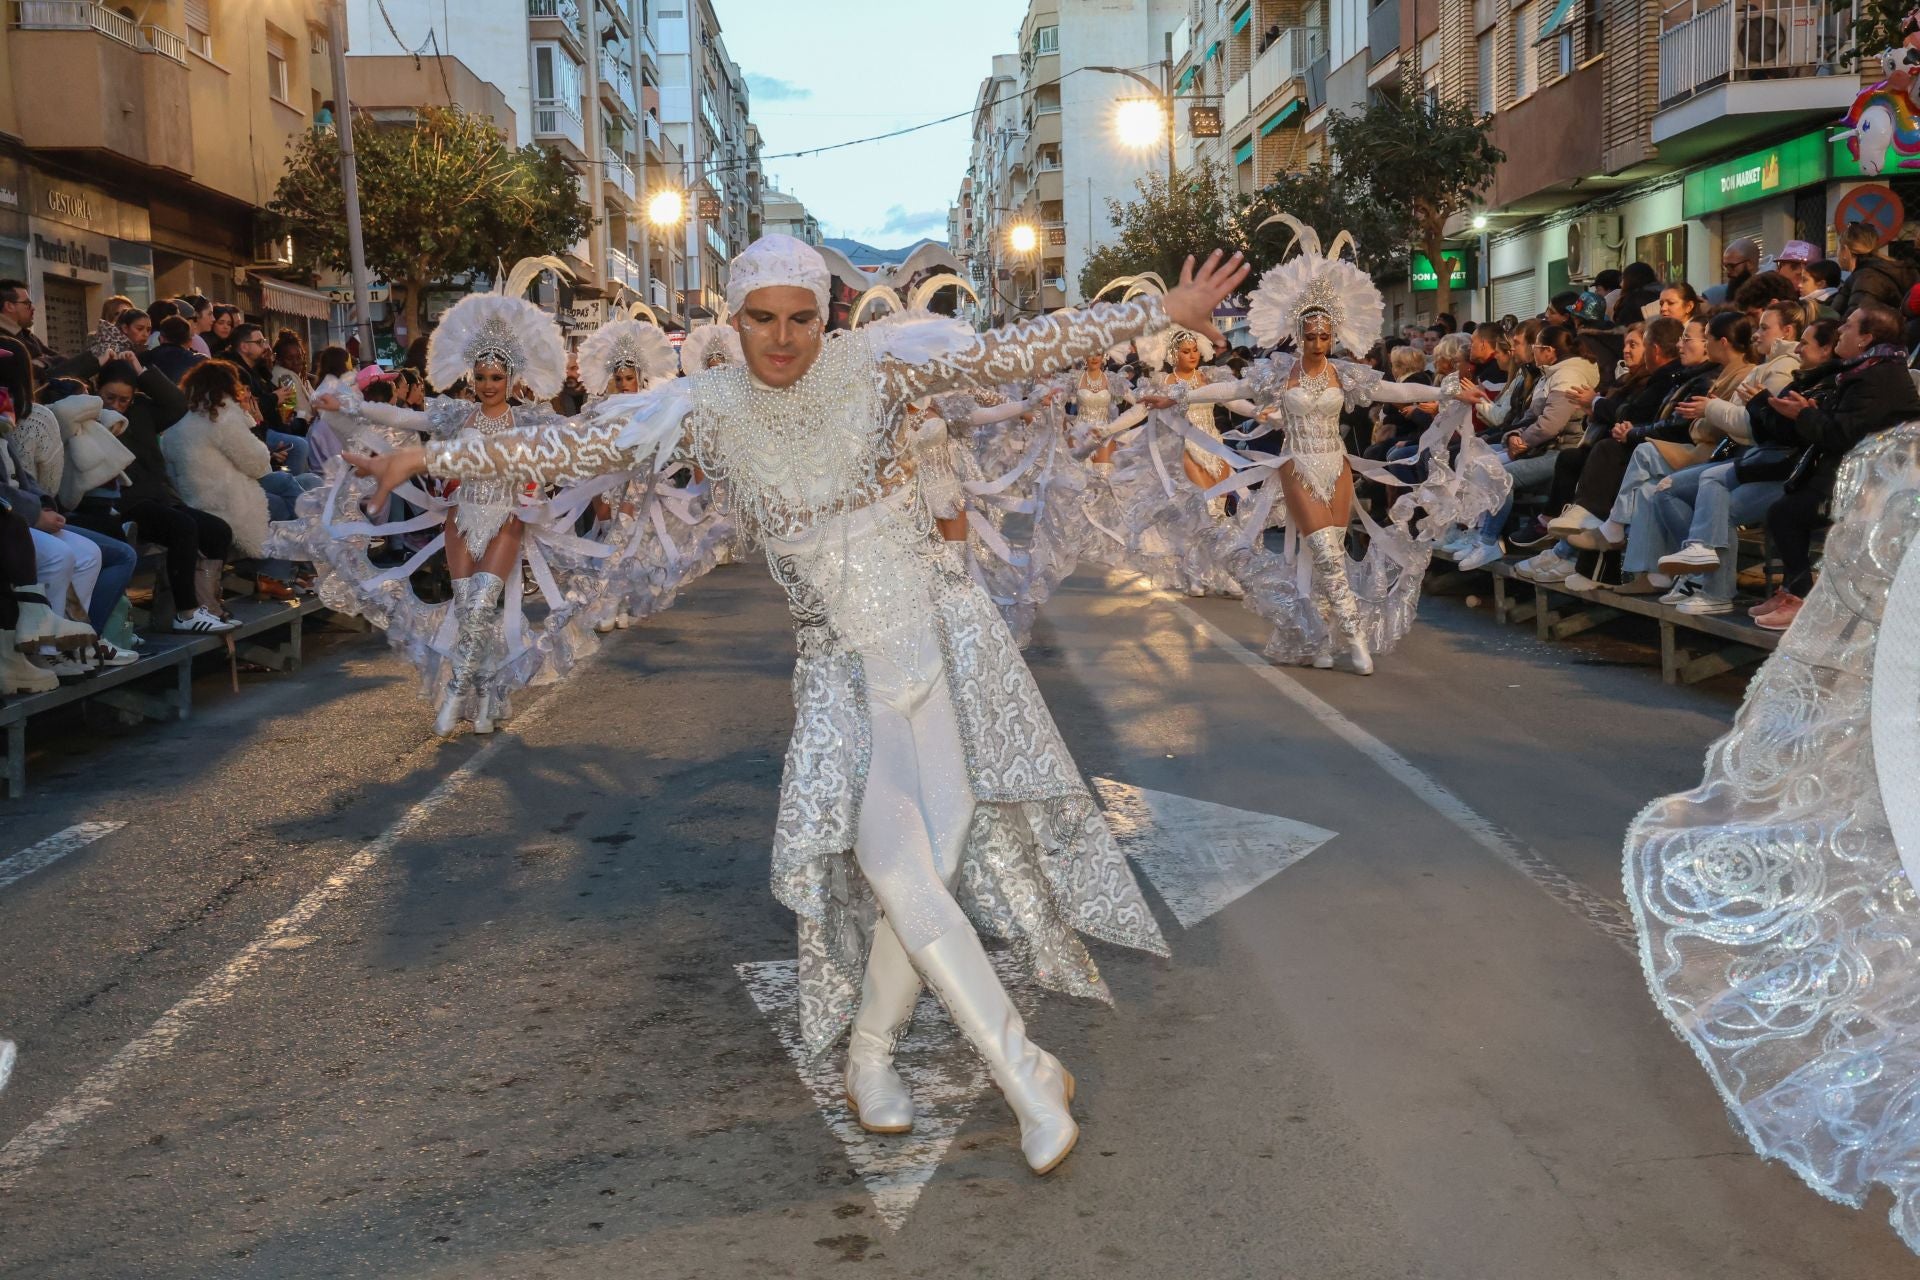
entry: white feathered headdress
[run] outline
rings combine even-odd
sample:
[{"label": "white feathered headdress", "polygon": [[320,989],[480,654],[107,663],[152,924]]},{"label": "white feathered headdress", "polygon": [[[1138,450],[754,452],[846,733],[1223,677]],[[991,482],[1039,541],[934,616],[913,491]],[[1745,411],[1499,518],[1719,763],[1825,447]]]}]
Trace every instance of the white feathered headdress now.
[{"label": "white feathered headdress", "polygon": [[1248,324],[1255,341],[1266,347],[1288,339],[1299,340],[1304,320],[1313,315],[1325,315],[1332,322],[1335,347],[1355,356],[1363,355],[1379,340],[1385,317],[1385,302],[1368,273],[1339,255],[1353,243],[1350,234],[1342,230],[1325,253],[1316,232],[1289,215],[1277,214],[1261,223],[1257,231],[1279,221],[1293,230],[1300,253],[1265,272],[1250,298]]},{"label": "white feathered headdress", "polygon": [[697,375],[707,369],[709,360],[717,357],[721,363],[738,364],[745,362],[738,332],[730,325],[719,323],[698,325],[690,330],[682,342],[679,353],[680,367],[689,376]]},{"label": "white feathered headdress", "polygon": [[668,337],[656,326],[632,318],[606,323],[587,337],[578,350],[578,363],[581,380],[590,394],[604,394],[609,387],[616,369],[626,367],[636,369],[643,385],[656,379],[673,376],[677,369],[677,356]]},{"label": "white feathered headdress", "polygon": [[951,274],[939,274],[920,283],[905,300],[887,286],[877,286],[863,294],[854,311],[856,317],[864,311],[864,304],[872,297],[883,297],[896,308],[862,326],[861,332],[869,335],[876,354],[919,366],[953,354],[968,347],[978,337],[969,325],[959,319],[930,312],[928,305],[935,294],[948,286],[964,290],[978,302],[978,294],[966,280]]},{"label": "white feathered headdress", "polygon": [[[1176,327],[1136,338],[1132,344],[1146,368],[1155,369],[1169,366],[1173,350],[1181,341],[1192,340],[1198,345],[1203,363],[1213,358],[1214,348],[1210,340],[1198,334]],[[1164,296],[1167,291],[1163,278],[1153,271],[1135,275],[1120,276],[1109,282],[1089,301],[1097,301],[1111,290],[1122,289],[1122,302],[1144,295]],[[1124,362],[1127,354],[1125,343],[1109,351],[1109,358]]]},{"label": "white feathered headdress", "polygon": [[496,292],[469,294],[449,308],[429,338],[427,378],[438,388],[448,388],[470,375],[476,365],[484,363],[503,366],[513,380],[524,384],[535,399],[546,400],[557,394],[564,385],[567,358],[562,333],[554,317],[520,296],[539,274],[551,269],[564,277],[570,275],[564,263],[553,257],[522,259],[504,278]]}]

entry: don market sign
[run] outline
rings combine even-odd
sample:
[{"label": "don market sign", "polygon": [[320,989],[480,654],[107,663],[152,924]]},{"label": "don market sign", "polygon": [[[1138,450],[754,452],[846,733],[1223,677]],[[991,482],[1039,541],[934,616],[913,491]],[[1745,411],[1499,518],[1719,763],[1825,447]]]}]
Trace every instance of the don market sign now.
[{"label": "don market sign", "polygon": [[[1442,261],[1450,265],[1449,289],[1461,289],[1470,286],[1475,269],[1474,252],[1471,248],[1442,253]],[[1438,291],[1438,275],[1429,256],[1422,252],[1414,252],[1411,257],[1409,272],[1410,288],[1414,291]]]},{"label": "don market sign", "polygon": [[1831,147],[1824,131],[1806,134],[1770,148],[1692,172],[1684,178],[1683,217],[1691,219],[1791,191],[1827,180],[1831,171]]}]

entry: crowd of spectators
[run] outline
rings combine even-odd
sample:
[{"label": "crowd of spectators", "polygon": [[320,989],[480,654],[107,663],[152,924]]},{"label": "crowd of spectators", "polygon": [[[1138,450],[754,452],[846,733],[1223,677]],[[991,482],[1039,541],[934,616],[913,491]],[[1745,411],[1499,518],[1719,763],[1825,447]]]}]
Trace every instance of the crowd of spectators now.
[{"label": "crowd of spectators", "polygon": [[266,558],[267,522],[291,518],[300,495],[319,485],[309,440],[314,371],[348,372],[346,351],[329,347],[311,362],[302,337],[288,330],[272,339],[237,308],[196,295],[160,300],[143,309],[122,295],[106,299],[82,351],[53,351],[34,327],[36,304],[23,281],[0,280],[0,614],[0,694],[43,691],[100,670],[135,663],[145,642],[132,630],[128,589],[143,553],[159,559],[147,629],[213,635],[236,627],[223,585],[230,568],[252,574],[256,595],[291,601],[312,588],[303,566]]}]

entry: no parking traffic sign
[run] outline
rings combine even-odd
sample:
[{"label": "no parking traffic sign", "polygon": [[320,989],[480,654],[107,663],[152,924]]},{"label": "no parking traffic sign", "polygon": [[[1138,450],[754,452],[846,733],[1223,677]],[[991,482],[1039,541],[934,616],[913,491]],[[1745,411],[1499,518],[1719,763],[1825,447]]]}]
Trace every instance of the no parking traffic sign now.
[{"label": "no parking traffic sign", "polygon": [[1904,207],[1902,201],[1889,187],[1878,184],[1869,184],[1855,188],[1843,197],[1836,210],[1834,224],[1837,232],[1843,232],[1852,223],[1863,222],[1875,228],[1882,246],[1894,239],[1904,225]]}]

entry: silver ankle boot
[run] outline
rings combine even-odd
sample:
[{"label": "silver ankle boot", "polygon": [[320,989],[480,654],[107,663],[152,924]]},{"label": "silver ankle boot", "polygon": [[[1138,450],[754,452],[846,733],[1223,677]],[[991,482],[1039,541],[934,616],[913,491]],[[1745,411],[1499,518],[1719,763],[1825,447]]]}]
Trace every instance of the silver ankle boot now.
[{"label": "silver ankle boot", "polygon": [[493,646],[491,642],[498,629],[498,602],[503,585],[499,576],[483,572],[453,581],[453,606],[456,616],[456,634],[449,660],[452,674],[439,705],[435,728],[441,736],[455,735],[463,719],[473,719],[475,732],[490,732],[492,723],[483,704],[484,666]]},{"label": "silver ankle boot", "polygon": [[1314,588],[1333,626],[1356,674],[1372,674],[1373,664],[1361,631],[1358,600],[1348,580],[1344,529],[1329,527],[1308,534],[1305,540],[1314,564]]}]

